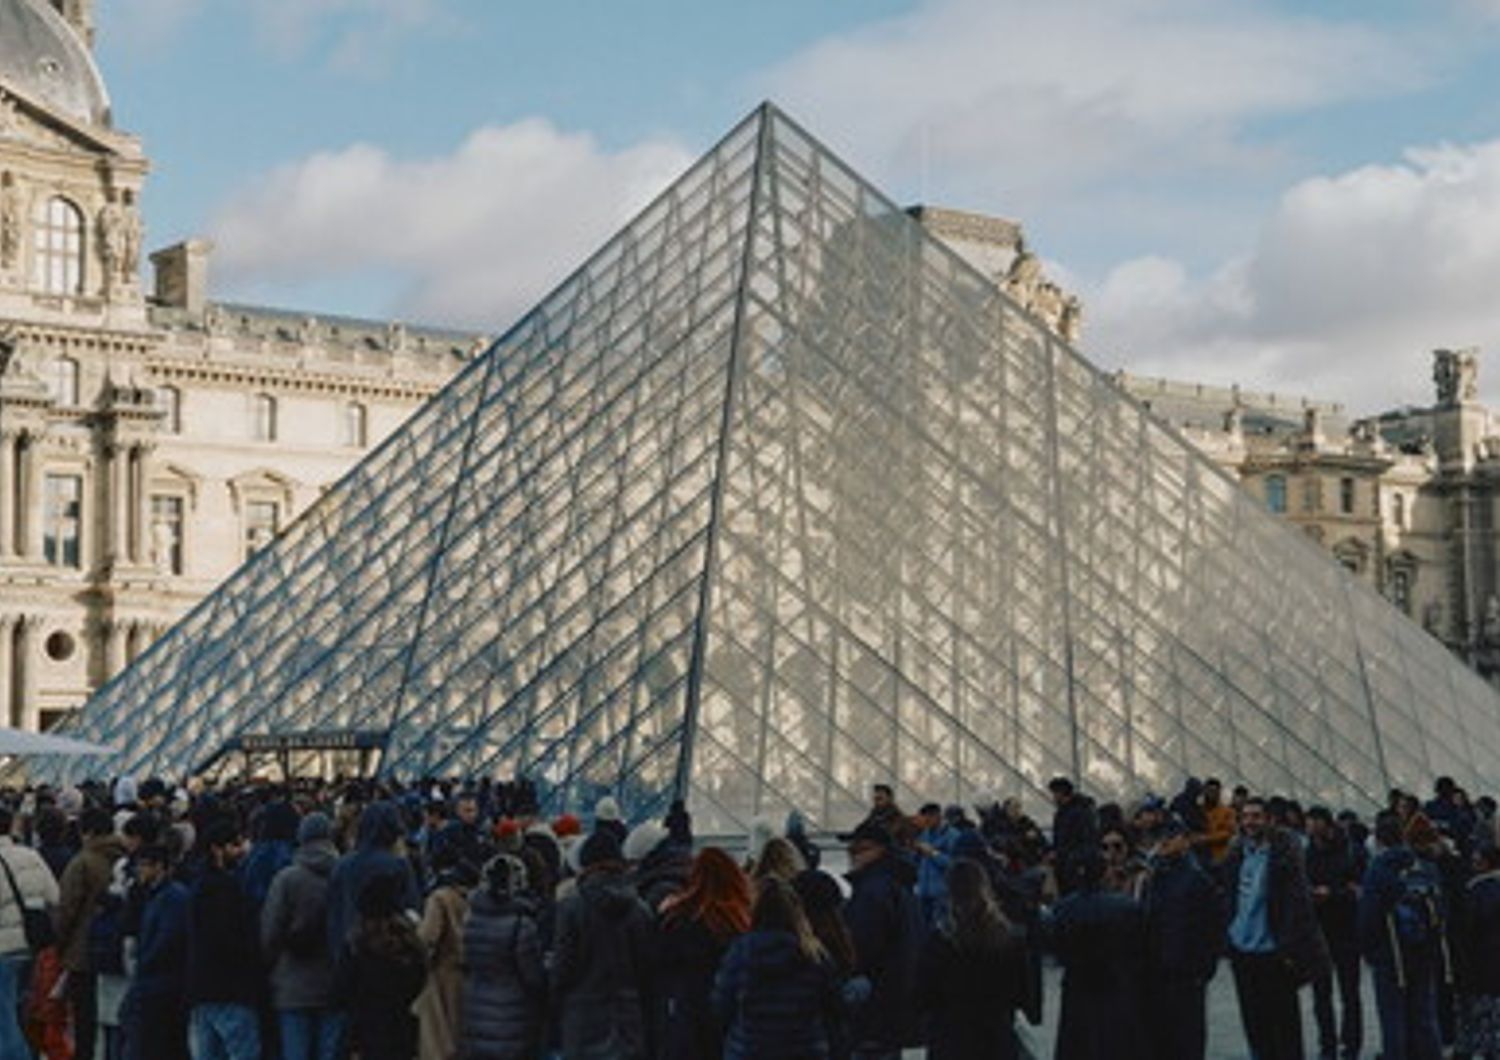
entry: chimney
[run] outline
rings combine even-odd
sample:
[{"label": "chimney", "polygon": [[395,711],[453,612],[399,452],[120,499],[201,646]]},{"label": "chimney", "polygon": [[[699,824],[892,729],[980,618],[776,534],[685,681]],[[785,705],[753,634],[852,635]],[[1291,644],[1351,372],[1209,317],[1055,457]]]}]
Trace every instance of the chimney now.
[{"label": "chimney", "polygon": [[194,315],[201,315],[206,308],[209,258],[213,245],[209,240],[191,239],[152,253],[151,259],[155,272],[155,301],[161,306],[185,310]]}]

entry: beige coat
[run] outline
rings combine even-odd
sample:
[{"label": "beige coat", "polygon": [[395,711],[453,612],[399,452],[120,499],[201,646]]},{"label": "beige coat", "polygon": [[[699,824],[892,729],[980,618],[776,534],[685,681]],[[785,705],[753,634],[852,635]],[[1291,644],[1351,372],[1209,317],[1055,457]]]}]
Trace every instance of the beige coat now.
[{"label": "beige coat", "polygon": [[419,1060],[455,1060],[458,1056],[463,974],[462,936],[468,901],[465,891],[452,885],[441,885],[428,896],[418,934],[427,951],[429,973],[425,987],[411,1007],[420,1023]]}]

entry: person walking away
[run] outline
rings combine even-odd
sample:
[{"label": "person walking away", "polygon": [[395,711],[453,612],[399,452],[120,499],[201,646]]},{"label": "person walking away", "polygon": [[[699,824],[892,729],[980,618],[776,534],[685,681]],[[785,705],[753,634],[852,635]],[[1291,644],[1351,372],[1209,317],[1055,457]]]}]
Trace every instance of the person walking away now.
[{"label": "person walking away", "polygon": [[121,1010],[125,1041],[125,1060],[188,1060],[188,1014],[183,1002],[186,976],[190,893],[185,885],[172,877],[171,858],[165,845],[143,846],[136,854],[137,880],[143,892],[144,904],[130,985]]},{"label": "person walking away", "polygon": [[426,980],[426,954],[412,922],[403,908],[402,880],[396,875],[378,874],[369,878],[356,899],[357,921],[348,941],[345,959],[338,963],[346,982],[351,1042],[361,1060],[411,1060],[417,1051],[418,1025],[411,1009]]},{"label": "person walking away", "polygon": [[50,868],[36,851],[15,843],[12,837],[14,817],[9,807],[0,806],[0,1057],[24,1058],[29,1054],[18,1016],[23,983],[28,980],[33,953],[26,929],[27,911],[49,913],[59,902],[59,888]]},{"label": "person walking away", "polygon": [[1437,1012],[1437,979],[1448,967],[1444,931],[1446,913],[1442,892],[1442,882],[1435,868],[1415,854],[1405,842],[1400,817],[1384,811],[1376,819],[1375,836],[1378,851],[1366,872],[1358,905],[1358,931],[1362,953],[1371,967],[1380,1024],[1383,1060],[1438,1060],[1442,1051]]},{"label": "person walking away", "polygon": [[659,970],[655,1015],[658,1060],[708,1060],[722,1054],[722,1031],[713,1014],[710,997],[714,976],[731,942],[749,929],[751,909],[750,882],[731,856],[717,847],[706,847],[695,856],[685,890],[663,902],[658,922],[655,963]]},{"label": "person walking away", "polygon": [[413,1006],[419,1025],[419,1060],[455,1060],[458,1055],[459,1027],[463,981],[463,934],[469,891],[477,881],[478,870],[467,862],[456,847],[449,845],[439,848],[433,865],[437,883],[427,898],[422,919],[418,927],[418,936],[426,950],[428,974],[425,985]]},{"label": "person walking away", "polygon": [[1058,1060],[1146,1060],[1139,1021],[1144,945],[1143,923],[1139,904],[1131,897],[1104,889],[1105,862],[1099,850],[1079,851],[1063,862],[1065,897],[1058,901],[1044,927],[1064,972],[1055,1055]]},{"label": "person walking away", "polygon": [[1454,961],[1462,970],[1459,982],[1461,1009],[1455,1056],[1468,1056],[1474,1060],[1500,1060],[1500,849],[1492,840],[1477,847],[1474,856],[1475,874],[1466,885],[1458,935],[1463,942],[1462,959]]},{"label": "person walking away", "polygon": [[551,974],[551,992],[560,1008],[563,1060],[641,1060],[651,1054],[647,1031],[651,994],[650,939],[654,920],[627,877],[616,830],[600,828],[585,841],[579,853],[580,873],[576,889],[559,902],[556,913],[555,945]]},{"label": "person walking away", "polygon": [[912,991],[915,979],[915,963],[925,930],[913,889],[913,868],[892,849],[890,833],[881,826],[868,822],[861,824],[850,837],[849,854],[851,869],[846,875],[852,891],[844,911],[861,973],[871,982],[871,997],[853,1015],[854,1056],[866,1060],[884,1060],[898,1056],[903,1046],[913,1044],[915,1021],[912,1011]]},{"label": "person walking away", "polygon": [[260,914],[260,942],[270,969],[270,991],[283,1060],[340,1060],[347,1034],[346,1018],[337,1000],[334,961],[328,947],[327,898],[330,877],[338,857],[329,816],[313,811],[299,821],[292,861],[272,879]]},{"label": "person walking away", "polygon": [[486,865],[483,883],[472,894],[463,928],[464,972],[460,1027],[460,1055],[466,1060],[531,1060],[541,1052],[545,1031],[546,976],[535,909],[526,893],[527,871],[523,861],[503,854]]},{"label": "person walking away", "polygon": [[811,929],[827,954],[842,1003],[829,1023],[829,1060],[850,1060],[852,1053],[852,1013],[868,1001],[871,987],[868,979],[858,974],[858,965],[853,944],[844,915],[845,897],[837,879],[826,871],[808,869],[792,881]]},{"label": "person walking away", "polygon": [[917,1008],[929,1017],[928,1060],[1014,1060],[1020,1055],[1013,1020],[1024,999],[1026,971],[1024,941],[1002,914],[984,867],[972,860],[957,860],[948,870],[945,890],[947,898],[937,929],[926,937],[917,960]]},{"label": "person walking away", "polygon": [[1055,806],[1052,835],[1053,870],[1060,882],[1059,889],[1066,893],[1065,881],[1077,876],[1066,869],[1067,862],[1081,854],[1094,851],[1098,845],[1100,824],[1092,801],[1077,792],[1072,781],[1059,775],[1049,782],[1048,787]]},{"label": "person walking away", "polygon": [[236,871],[247,846],[236,821],[220,816],[206,826],[203,837],[207,857],[201,875],[191,889],[188,910],[186,998],[189,1006],[189,1035],[193,1060],[258,1060],[262,1056],[258,1005],[261,999],[261,967],[254,905],[242,890]]},{"label": "person walking away", "polygon": [[[1309,843],[1305,857],[1317,921],[1329,948],[1332,971],[1314,980],[1314,1012],[1318,1028],[1320,1060],[1359,1060],[1363,1041],[1363,1015],[1360,960],[1357,926],[1357,906],[1360,875],[1359,862],[1344,831],[1326,807],[1312,806],[1306,814]],[[1338,989],[1341,1019],[1335,1023],[1333,1001],[1335,982]]]},{"label": "person walking away", "polygon": [[1245,1036],[1258,1060],[1302,1060],[1304,1050],[1298,989],[1327,973],[1331,963],[1317,922],[1300,843],[1269,822],[1266,799],[1248,795],[1240,810],[1241,831],[1223,865],[1224,885],[1229,904],[1227,939]]},{"label": "person walking away", "polygon": [[75,1047],[74,1060],[94,1060],[97,1028],[97,978],[89,957],[89,928],[100,899],[107,892],[113,877],[113,865],[124,853],[122,839],[115,834],[112,816],[103,808],[91,807],[82,812],[78,823],[83,845],[66,868],[60,880],[56,922],[58,947],[66,973],[66,988],[72,1017]]},{"label": "person walking away", "polygon": [[723,1060],[819,1060],[829,1055],[829,1022],[837,1018],[839,1000],[832,968],[823,948],[812,931],[793,886],[777,877],[768,877],[760,881],[749,930],[730,944],[711,989],[713,1010],[726,1030]]},{"label": "person walking away", "polygon": [[369,880],[377,876],[388,876],[396,880],[396,892],[402,909],[416,915],[421,907],[421,898],[415,872],[409,860],[400,851],[404,829],[399,809],[392,801],[378,800],[364,807],[358,819],[356,848],[337,862],[330,876],[327,896],[328,918],[328,947],[336,962],[349,952],[349,934],[358,921],[357,901]]},{"label": "person walking away", "polygon": [[1142,884],[1142,909],[1146,942],[1145,1011],[1152,1016],[1145,1029],[1151,1055],[1159,1060],[1203,1060],[1207,1046],[1206,989],[1215,972],[1223,944],[1222,901],[1218,889],[1193,854],[1194,833],[1184,821],[1173,816],[1164,823]]}]

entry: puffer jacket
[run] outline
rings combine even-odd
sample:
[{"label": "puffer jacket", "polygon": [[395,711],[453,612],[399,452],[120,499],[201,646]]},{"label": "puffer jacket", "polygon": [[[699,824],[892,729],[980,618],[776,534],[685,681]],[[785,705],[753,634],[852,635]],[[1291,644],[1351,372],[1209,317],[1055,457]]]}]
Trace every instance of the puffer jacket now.
[{"label": "puffer jacket", "polygon": [[829,1028],[839,1005],[832,965],[807,958],[791,931],[755,930],[734,940],[726,954],[715,979],[712,1001],[717,1018],[728,1028],[723,1055],[726,1060],[804,1060],[829,1055]]},{"label": "puffer jacket", "polygon": [[618,867],[598,866],[584,872],[575,891],[559,903],[556,916],[555,954],[552,970],[552,991],[561,1009],[563,1060],[636,1060],[650,1054],[646,1030],[651,997],[650,941],[653,919],[628,878]]},{"label": "puffer jacket", "polygon": [[114,862],[124,855],[123,843],[119,836],[111,834],[103,836],[89,836],[80,851],[67,866],[59,883],[59,897],[56,918],[59,951],[66,969],[75,972],[89,971],[88,950],[89,925],[99,899],[108,889],[112,880]]},{"label": "puffer jacket", "polygon": [[[59,887],[51,871],[40,855],[30,848],[18,845],[8,836],[0,836],[0,858],[11,871],[24,906],[34,910],[49,909],[57,905],[59,898]],[[0,870],[0,956],[28,952],[21,909],[17,907],[15,896],[4,872]]]},{"label": "puffer jacket", "polygon": [[544,1027],[541,1001],[545,994],[546,980],[534,910],[526,903],[514,900],[500,901],[483,889],[472,894],[462,936],[465,960],[461,1030],[461,1055],[468,1060],[527,1060],[537,1054]]},{"label": "puffer jacket", "polygon": [[[330,840],[316,840],[297,847],[291,864],[280,871],[272,881],[260,916],[260,940],[264,955],[271,965],[270,983],[273,1006],[278,1009],[319,1009],[333,1006],[337,994],[333,961],[326,944],[327,898],[330,877],[337,860],[337,851]],[[316,933],[316,944],[309,936]]]}]

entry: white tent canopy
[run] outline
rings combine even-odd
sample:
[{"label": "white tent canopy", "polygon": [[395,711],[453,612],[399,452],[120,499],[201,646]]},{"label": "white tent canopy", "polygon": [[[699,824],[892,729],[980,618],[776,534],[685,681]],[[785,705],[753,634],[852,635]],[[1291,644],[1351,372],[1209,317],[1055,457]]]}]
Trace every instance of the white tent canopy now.
[{"label": "white tent canopy", "polygon": [[32,732],[8,727],[0,727],[0,756],[27,756],[50,755],[79,756],[100,756],[114,753],[116,749],[103,745],[56,735]]}]

